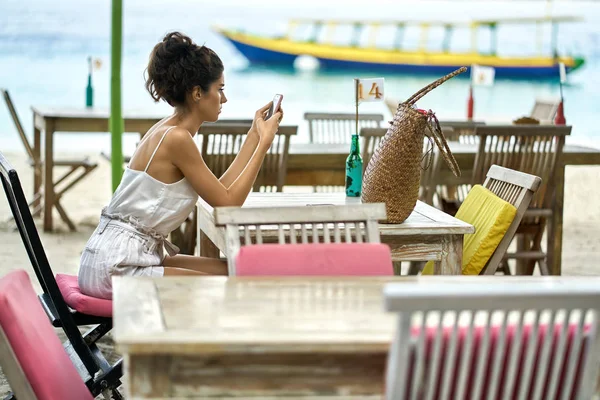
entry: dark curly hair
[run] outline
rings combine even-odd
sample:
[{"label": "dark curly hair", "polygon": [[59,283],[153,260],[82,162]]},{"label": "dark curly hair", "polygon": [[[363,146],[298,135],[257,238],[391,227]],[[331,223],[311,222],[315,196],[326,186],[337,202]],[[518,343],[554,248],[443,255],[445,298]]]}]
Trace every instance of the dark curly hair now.
[{"label": "dark curly hair", "polygon": [[145,85],[152,98],[157,102],[162,99],[172,106],[184,104],[186,95],[196,87],[200,87],[203,92],[207,92],[211,84],[219,79],[224,69],[222,61],[214,51],[205,46],[198,46],[187,36],[179,32],[171,32],[166,35],[162,41],[155,45],[151,53],[147,69],[147,77]]}]

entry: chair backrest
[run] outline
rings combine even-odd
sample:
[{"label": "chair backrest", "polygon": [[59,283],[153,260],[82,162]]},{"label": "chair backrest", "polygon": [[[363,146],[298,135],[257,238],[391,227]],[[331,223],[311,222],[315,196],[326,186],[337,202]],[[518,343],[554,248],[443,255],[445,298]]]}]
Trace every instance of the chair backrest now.
[{"label": "chair backrest", "polygon": [[228,259],[229,275],[236,275],[235,261],[241,246],[271,242],[282,244],[313,243],[323,242],[328,243],[357,242],[380,243],[378,220],[386,219],[386,212],[384,203],[370,203],[368,204],[344,205],[336,206],[330,205],[260,208],[246,207],[217,207],[214,211],[215,225],[220,226],[225,226],[225,230]]},{"label": "chair backrest", "polygon": [[535,103],[531,111],[530,116],[531,118],[535,118],[539,121],[551,121],[553,122],[556,115],[560,100],[546,100],[536,99]]},{"label": "chair backrest", "polygon": [[[198,132],[203,159],[214,174],[218,177],[222,176],[229,167],[239,151],[251,126],[251,123],[223,123],[203,124]],[[285,183],[290,141],[291,136],[297,134],[297,126],[285,126],[281,125],[264,160],[252,190],[277,191],[281,191]]]},{"label": "chair backrest", "polygon": [[598,321],[600,309],[600,281],[597,277],[589,281],[576,278],[560,277],[542,280],[517,280],[507,277],[492,283],[482,283],[479,278],[471,279],[444,277],[439,280],[429,276],[426,283],[415,284],[391,283],[384,287],[385,310],[398,313],[397,330],[389,351],[386,381],[386,398],[391,400],[420,398],[427,399],[548,399],[591,399],[597,378],[600,355]]},{"label": "chair backrest", "polygon": [[531,202],[531,208],[550,208],[550,202],[554,188],[553,184],[556,167],[560,161],[566,137],[571,131],[571,126],[516,125],[496,126],[487,125],[476,128],[475,134],[480,137],[479,149],[474,162],[472,183],[475,184],[483,182],[487,172],[494,164],[540,177],[542,182]]},{"label": "chair backrest", "polygon": [[381,140],[387,132],[387,128],[360,128],[360,136],[362,137],[361,150],[361,154],[363,161],[363,169],[366,167],[375,150],[378,146]]},{"label": "chair backrest", "polygon": [[30,159],[33,160],[35,159],[33,149],[26,135],[13,103],[10,96],[8,90],[0,88],[0,92],[1,91],[9,112],[21,139]]},{"label": "chair backrest", "polygon": [[[304,114],[304,119],[308,121],[309,133],[309,138],[311,143],[324,143],[328,144],[337,143],[350,143],[352,134],[357,133],[356,126],[356,114],[352,113],[318,113],[308,112]],[[379,114],[359,114],[358,123],[359,133],[361,128],[367,127],[374,128],[379,128],[383,119],[383,115]]]},{"label": "chair backrest", "polygon": [[40,305],[28,276],[24,270],[18,270],[10,273],[0,280],[0,363],[17,398],[27,400],[43,399],[48,400],[69,399],[76,400],[94,399],[76,370]]},{"label": "chair backrest", "polygon": [[[535,176],[493,165],[488,172],[486,180],[483,186],[477,185],[471,189],[456,214],[456,218],[475,225],[476,233],[465,236],[463,248],[462,273],[466,275],[487,274],[495,274],[530,203],[532,197],[541,183],[541,179]],[[424,275],[433,274],[433,262],[429,261],[423,270]]]},{"label": "chair backrest", "polygon": [[507,231],[483,270],[481,274],[495,274],[503,258],[526,211],[529,207],[533,198],[540,186],[542,182],[540,177],[513,170],[496,165],[492,165],[488,171],[483,186],[492,192],[497,196],[511,204],[516,208],[516,214]]},{"label": "chair backrest", "polygon": [[471,144],[478,144],[478,137],[474,135],[475,127],[484,126],[486,122],[480,121],[474,121],[464,120],[460,121],[450,120],[440,120],[439,122],[445,136],[448,141],[456,141],[460,143]]},{"label": "chair backrest", "polygon": [[70,310],[61,294],[42,244],[21,185],[17,172],[0,152],[0,178],[10,207],[26,250],[37,278],[45,294],[49,297],[59,316],[63,330],[92,377],[99,369],[91,350],[84,341],[80,332],[72,317]]}]

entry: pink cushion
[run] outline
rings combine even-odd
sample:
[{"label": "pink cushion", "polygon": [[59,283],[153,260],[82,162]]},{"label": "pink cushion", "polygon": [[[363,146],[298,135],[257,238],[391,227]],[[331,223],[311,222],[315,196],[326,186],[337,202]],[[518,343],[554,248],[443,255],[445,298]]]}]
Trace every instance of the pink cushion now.
[{"label": "pink cushion", "polygon": [[[439,372],[436,378],[434,398],[441,396],[441,390],[444,368],[452,368],[452,374],[450,392],[450,398],[454,398],[458,389],[458,383],[460,376],[460,355],[466,353],[464,348],[468,331],[466,327],[459,328],[455,360],[455,365],[445,365],[445,359],[449,346],[452,333],[452,329],[448,327],[443,329],[441,344],[441,355]],[[575,399],[583,371],[583,350],[589,343],[589,326],[585,325],[583,338],[578,349],[573,349],[572,344],[577,326],[571,323],[567,331],[566,351],[558,377],[557,393],[562,394],[563,387],[567,371],[567,363],[572,351],[576,351],[577,356],[576,369],[574,379],[574,388],[568,399]],[[529,392],[526,398],[533,397],[533,388],[537,379],[543,379],[544,383],[542,394],[542,399],[547,397],[546,391],[549,387],[549,367],[544,378],[535,376],[540,373],[540,368],[542,345],[548,325],[540,325],[538,329],[535,356],[532,364],[534,369],[528,383]],[[484,326],[474,327],[471,358],[466,364],[467,372],[466,392],[473,390],[475,383],[477,362],[482,357],[480,348],[485,330]],[[484,360],[485,364],[482,393],[487,394],[491,383],[493,365],[490,361],[499,343],[500,326],[493,326],[489,335],[488,350]],[[523,366],[525,362],[525,344],[529,342],[532,326],[525,325],[521,333],[521,341],[515,371],[515,379],[511,399],[517,399],[519,390],[524,373]],[[506,329],[504,340],[505,344],[503,353],[504,357],[500,365],[496,397],[507,383],[509,364],[508,358],[515,335],[515,325],[509,325]],[[437,331],[437,327],[428,327],[426,331],[425,346],[425,365],[429,365],[432,358]],[[562,325],[556,324],[552,336],[548,362],[554,357]],[[406,399],[410,397],[410,389],[413,378],[415,355],[412,355],[408,370]],[[411,334],[416,339],[420,333],[420,328],[413,328]]]},{"label": "pink cushion", "polygon": [[102,299],[88,296],[81,293],[78,283],[78,279],[77,276],[61,274],[57,274],[56,279],[59,289],[66,303],[73,309],[81,313],[94,316],[107,317],[112,317],[112,300]]},{"label": "pink cushion", "polygon": [[84,400],[93,398],[69,358],[41,306],[27,274],[24,270],[18,270],[10,273],[0,280],[0,324],[37,398],[47,400]]},{"label": "pink cushion", "polygon": [[319,243],[317,244],[271,244],[242,246],[236,260],[236,275],[243,276],[263,276],[267,275],[282,276],[382,276],[393,275],[393,269],[390,250],[387,245],[372,243],[343,243],[331,244]]}]

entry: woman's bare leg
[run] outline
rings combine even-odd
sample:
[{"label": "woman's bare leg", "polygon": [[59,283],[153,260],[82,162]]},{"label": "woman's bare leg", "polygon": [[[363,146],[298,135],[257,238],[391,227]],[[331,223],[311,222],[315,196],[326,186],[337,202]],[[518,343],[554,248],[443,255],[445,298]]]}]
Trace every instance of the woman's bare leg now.
[{"label": "woman's bare leg", "polygon": [[163,265],[165,268],[165,275],[228,275],[228,270],[226,262],[215,258],[201,257],[186,255],[165,256]]},{"label": "woman's bare leg", "polygon": [[204,276],[208,276],[210,275],[204,273],[192,270],[179,268],[169,267],[163,267],[164,271],[164,275],[162,276],[180,276],[185,275]]}]

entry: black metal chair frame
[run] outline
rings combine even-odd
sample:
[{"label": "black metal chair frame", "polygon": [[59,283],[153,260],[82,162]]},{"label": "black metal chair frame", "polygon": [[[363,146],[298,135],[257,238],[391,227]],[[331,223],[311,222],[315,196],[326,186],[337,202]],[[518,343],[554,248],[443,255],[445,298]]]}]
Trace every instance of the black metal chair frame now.
[{"label": "black metal chair frame", "polygon": [[[121,384],[122,370],[122,359],[118,360],[114,365],[110,365],[97,346],[97,341],[112,329],[112,318],[94,316],[80,313],[69,308],[62,296],[42,244],[21,185],[17,172],[6,159],[0,152],[0,177],[9,204],[27,253],[37,278],[44,292],[38,296],[43,308],[54,327],[62,328],[67,338],[65,348],[78,371],[93,395],[97,396],[107,390],[111,393],[114,399],[122,399],[117,389]],[[84,325],[96,325],[83,335],[78,327]],[[15,398],[11,396],[6,398]]]}]

